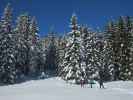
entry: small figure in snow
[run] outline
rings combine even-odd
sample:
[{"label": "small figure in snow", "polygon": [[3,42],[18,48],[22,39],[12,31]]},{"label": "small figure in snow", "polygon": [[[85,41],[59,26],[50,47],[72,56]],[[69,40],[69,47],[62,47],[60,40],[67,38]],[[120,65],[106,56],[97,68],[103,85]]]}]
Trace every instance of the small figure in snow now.
[{"label": "small figure in snow", "polygon": [[91,88],[93,88],[93,84],[95,84],[94,80],[92,79],[91,78],[89,83]]},{"label": "small figure in snow", "polygon": [[100,70],[99,73],[99,82],[100,88],[104,88],[103,82],[104,74],[102,70]]},{"label": "small figure in snow", "polygon": [[80,80],[81,88],[83,87],[84,89],[84,80],[82,79]]}]

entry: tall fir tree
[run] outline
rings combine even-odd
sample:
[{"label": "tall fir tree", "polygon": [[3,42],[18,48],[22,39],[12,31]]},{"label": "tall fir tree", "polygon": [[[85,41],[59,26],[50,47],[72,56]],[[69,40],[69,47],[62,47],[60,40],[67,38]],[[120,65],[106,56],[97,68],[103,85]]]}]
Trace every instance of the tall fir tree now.
[{"label": "tall fir tree", "polygon": [[107,40],[107,44],[108,44],[107,48],[109,48],[110,54],[109,54],[111,59],[110,63],[110,67],[112,78],[112,80],[126,80],[131,79],[132,73],[132,56],[131,58],[132,54],[132,22],[130,18],[130,17],[126,16],[128,17],[119,17],[118,21],[113,22],[109,23],[108,27],[107,28],[107,35],[108,33]]},{"label": "tall fir tree", "polygon": [[28,75],[29,71],[29,66],[30,56],[29,58],[30,50],[30,36],[29,38],[30,34],[30,27],[29,29],[30,23],[30,19],[28,15],[26,14],[22,14],[24,15],[20,15],[17,20],[17,25],[15,30],[16,38],[16,43],[17,41],[16,46],[17,53],[16,51],[16,56],[15,56],[17,61],[16,66],[18,70],[18,73],[20,73],[24,75]]},{"label": "tall fir tree", "polygon": [[61,76],[61,73],[63,68],[62,64],[63,60],[62,58],[64,58],[65,54],[66,50],[65,52],[66,48],[65,50],[66,42],[67,42],[66,39],[67,41],[66,36],[65,34],[64,36],[60,37],[58,41],[58,52],[59,56],[58,63],[58,67],[57,72],[58,76]]},{"label": "tall fir tree", "polygon": [[45,71],[49,74],[50,71],[52,75],[53,73],[54,75],[57,74],[58,64],[58,56],[59,58],[57,43],[57,38],[55,33],[54,32],[50,32],[48,35],[48,41],[49,41],[46,51],[46,60],[45,65],[46,63]]},{"label": "tall fir tree", "polygon": [[109,66],[110,62],[110,58],[109,53],[110,53],[107,47],[107,42],[105,38],[104,33],[100,33],[102,32],[98,33],[97,32],[96,47],[96,56],[97,54],[96,58],[97,56],[96,65],[98,69],[98,76],[99,74],[98,79],[100,81],[110,81],[111,75],[110,74],[110,70]]},{"label": "tall fir tree", "polygon": [[75,83],[79,84],[81,80],[83,80],[87,82],[85,63],[83,60],[83,54],[82,52],[83,48],[82,50],[81,39],[81,35],[79,29],[79,27],[77,23],[77,18],[75,14],[73,14],[71,20],[71,25],[72,31],[69,33],[68,34],[67,38],[66,49],[65,56],[64,56],[62,65],[63,67],[62,74],[62,78],[65,80],[69,81],[73,81]]},{"label": "tall fir tree", "polygon": [[96,56],[95,55],[96,51],[95,53],[95,41],[96,43],[95,33],[89,30],[90,29],[86,26],[82,26],[80,29],[81,34],[82,36],[81,40],[82,40],[83,49],[84,55],[84,59],[86,67],[87,78],[90,79],[94,78],[96,74],[97,70],[97,66],[95,64],[95,60],[94,60]]},{"label": "tall fir tree", "polygon": [[38,31],[37,22],[35,17],[33,17],[31,21],[30,28],[30,37],[29,35],[30,41],[30,65],[29,63],[30,68],[30,72],[31,76],[36,76],[40,74],[40,73],[44,71],[43,68],[44,70],[44,52],[42,48],[41,40],[39,38]]},{"label": "tall fir tree", "polygon": [[120,62],[121,66],[120,71],[120,79],[125,80],[131,80],[133,73],[132,74],[133,70],[132,67],[133,69],[132,63],[133,65],[132,60],[133,62],[132,53],[131,48],[132,50],[133,35],[132,36],[133,23],[132,18],[128,16],[124,16],[126,17],[120,17],[118,23],[118,31],[120,34],[120,47],[121,51],[120,54],[121,52],[120,57]]},{"label": "tall fir tree", "polygon": [[14,37],[12,29],[12,10],[10,4],[8,4],[4,10],[4,13],[2,17],[1,24],[0,39],[0,79],[2,83],[15,83],[16,79],[16,75],[15,62],[16,61],[14,55],[15,50],[14,45],[15,44]]}]

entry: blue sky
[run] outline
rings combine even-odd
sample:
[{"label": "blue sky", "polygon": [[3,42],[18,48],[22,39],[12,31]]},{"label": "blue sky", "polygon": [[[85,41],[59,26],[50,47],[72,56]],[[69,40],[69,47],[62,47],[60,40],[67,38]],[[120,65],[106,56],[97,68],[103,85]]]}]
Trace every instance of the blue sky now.
[{"label": "blue sky", "polygon": [[78,18],[78,23],[83,24],[88,24],[91,28],[96,29],[97,27],[104,28],[105,24],[112,18],[114,19],[121,15],[126,15],[133,16],[133,0],[0,0],[0,16],[2,13],[4,8],[8,2],[10,2],[13,8],[13,17],[16,21],[16,17],[22,13],[27,12],[31,15],[29,16],[36,16],[40,30],[40,34],[43,35],[48,33],[50,29],[50,27],[54,27],[53,31],[60,33],[68,32],[69,30],[70,19],[73,12],[74,12],[77,14]]}]

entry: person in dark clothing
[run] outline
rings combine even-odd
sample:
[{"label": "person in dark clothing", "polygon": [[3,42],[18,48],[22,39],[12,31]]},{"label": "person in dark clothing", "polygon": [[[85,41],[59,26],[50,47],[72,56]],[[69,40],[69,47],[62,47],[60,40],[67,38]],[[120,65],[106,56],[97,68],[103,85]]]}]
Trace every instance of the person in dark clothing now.
[{"label": "person in dark clothing", "polygon": [[104,81],[100,80],[99,81],[100,88],[104,88],[103,82]]},{"label": "person in dark clothing", "polygon": [[99,73],[99,84],[100,88],[104,88],[103,82],[104,74],[102,70],[100,70]]},{"label": "person in dark clothing", "polygon": [[91,78],[89,83],[91,88],[93,88],[93,84],[95,84],[94,80],[92,79]]},{"label": "person in dark clothing", "polygon": [[84,88],[84,80],[82,79],[80,80],[81,88]]}]

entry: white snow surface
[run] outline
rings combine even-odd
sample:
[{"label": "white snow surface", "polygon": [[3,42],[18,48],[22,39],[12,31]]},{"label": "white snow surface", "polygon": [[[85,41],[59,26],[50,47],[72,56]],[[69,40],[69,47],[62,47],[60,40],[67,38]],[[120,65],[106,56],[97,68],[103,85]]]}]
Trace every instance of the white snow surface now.
[{"label": "white snow surface", "polygon": [[54,77],[54,78],[45,79],[41,80],[36,80],[28,81],[24,83],[12,85],[4,86],[0,86],[0,100],[133,100],[133,82],[129,81],[119,81],[106,83],[104,84],[106,88],[104,89],[99,89],[98,84],[97,84],[92,88],[89,87],[89,85],[84,86],[84,88],[81,88],[81,86],[67,83],[59,78],[58,77]]}]

